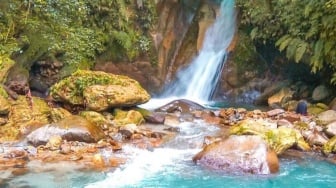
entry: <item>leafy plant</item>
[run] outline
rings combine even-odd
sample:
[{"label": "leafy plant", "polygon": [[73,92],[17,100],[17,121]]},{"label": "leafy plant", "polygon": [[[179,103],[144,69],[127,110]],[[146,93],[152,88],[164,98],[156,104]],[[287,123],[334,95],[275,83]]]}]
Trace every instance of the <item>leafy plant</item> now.
[{"label": "leafy plant", "polygon": [[287,58],[292,59],[296,62],[302,62],[310,64],[312,72],[316,73],[325,69],[331,70],[331,83],[336,84],[336,8],[336,0],[322,0],[318,1],[302,0],[258,0],[252,1],[237,0],[237,7],[239,7],[241,14],[241,20],[242,26],[249,28],[251,38],[264,43],[269,42],[275,44],[281,52],[285,52]]}]

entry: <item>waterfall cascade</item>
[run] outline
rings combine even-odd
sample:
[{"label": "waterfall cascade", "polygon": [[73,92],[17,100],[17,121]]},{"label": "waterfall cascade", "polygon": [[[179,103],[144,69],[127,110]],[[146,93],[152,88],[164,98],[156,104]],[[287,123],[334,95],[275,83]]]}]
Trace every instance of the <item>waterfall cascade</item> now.
[{"label": "waterfall cascade", "polygon": [[226,58],[226,50],[230,44],[235,32],[236,19],[235,6],[234,0],[222,0],[220,8],[220,12],[212,26],[207,30],[202,49],[189,66],[184,69],[179,71],[177,75],[177,79],[172,83],[170,84],[161,96],[161,98],[171,97],[184,98],[203,103],[210,100],[214,92],[221,74]]}]

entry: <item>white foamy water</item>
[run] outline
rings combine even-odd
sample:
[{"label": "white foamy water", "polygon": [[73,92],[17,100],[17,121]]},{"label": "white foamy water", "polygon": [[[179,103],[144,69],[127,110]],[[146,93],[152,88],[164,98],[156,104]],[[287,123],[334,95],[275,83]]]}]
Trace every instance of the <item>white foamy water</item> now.
[{"label": "white foamy water", "polygon": [[226,51],[231,42],[235,32],[236,21],[235,4],[233,0],[222,0],[220,8],[220,13],[211,27],[207,30],[203,44],[203,46],[199,54],[187,68],[178,72],[176,81],[168,85],[167,88],[162,95],[163,98],[175,96],[175,97],[188,99],[196,102],[203,103],[210,100],[215,90],[225,62],[226,60]]},{"label": "white foamy water", "polygon": [[163,148],[157,148],[152,151],[137,148],[130,146],[123,147],[123,151],[130,159],[125,165],[112,172],[107,174],[107,176],[104,180],[88,185],[87,188],[94,188],[98,187],[102,188],[106,187],[130,187],[135,186],[146,179],[154,177],[161,173],[162,174],[168,167],[179,168],[183,168],[186,162],[191,163],[192,158],[196,153],[200,151],[204,136],[214,134],[219,130],[217,127],[205,124],[201,121],[193,123],[189,122],[180,123],[180,133],[172,140],[165,144]]}]

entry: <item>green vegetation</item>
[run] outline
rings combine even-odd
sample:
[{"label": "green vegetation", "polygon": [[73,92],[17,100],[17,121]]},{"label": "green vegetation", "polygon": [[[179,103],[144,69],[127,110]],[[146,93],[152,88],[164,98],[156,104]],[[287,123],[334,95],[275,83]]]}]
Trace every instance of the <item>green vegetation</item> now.
[{"label": "green vegetation", "polygon": [[324,71],[331,75],[327,75],[332,84],[336,85],[336,0],[321,0],[317,1],[305,0],[256,0],[252,1],[240,0],[235,0],[239,8],[241,16],[241,27],[248,31],[252,39],[257,43],[272,44],[276,46],[280,52],[284,52],[287,58],[296,62],[307,63],[309,64],[313,73]]},{"label": "green vegetation", "polygon": [[91,62],[99,55],[110,50],[111,58],[119,60],[130,61],[149,50],[151,43],[149,37],[149,32],[156,19],[155,4],[155,0],[141,1],[121,0],[11,0],[2,0],[0,6],[0,56],[6,55],[11,57],[28,69],[32,66],[35,61],[48,58],[61,60],[66,65],[70,65]]}]

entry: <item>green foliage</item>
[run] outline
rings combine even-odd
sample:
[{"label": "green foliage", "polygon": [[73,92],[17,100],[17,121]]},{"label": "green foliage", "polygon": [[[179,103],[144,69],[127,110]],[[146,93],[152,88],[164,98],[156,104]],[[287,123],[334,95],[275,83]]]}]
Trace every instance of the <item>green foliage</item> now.
[{"label": "green foliage", "polygon": [[[56,58],[67,64],[77,64],[94,60],[95,57],[107,50],[114,49],[113,54],[124,59],[132,60],[141,54],[147,52],[149,40],[149,28],[153,25],[156,12],[154,8],[155,1],[151,0],[143,2],[142,7],[138,7],[135,1],[124,0],[35,0],[3,0],[0,4],[0,55],[8,54],[14,57],[17,62],[24,64],[28,68],[37,60],[49,57]],[[143,18],[139,18],[139,15],[147,15]]]},{"label": "green foliage", "polygon": [[324,69],[330,70],[335,73],[331,76],[331,83],[336,84],[336,8],[336,0],[321,0],[317,1],[305,0],[257,0],[253,1],[237,0],[237,5],[241,12],[241,20],[242,26],[250,28],[250,37],[256,41],[263,42],[273,42],[277,46],[279,50],[285,52],[287,58],[292,59],[296,62],[306,62],[310,64],[312,72],[315,73]]}]

